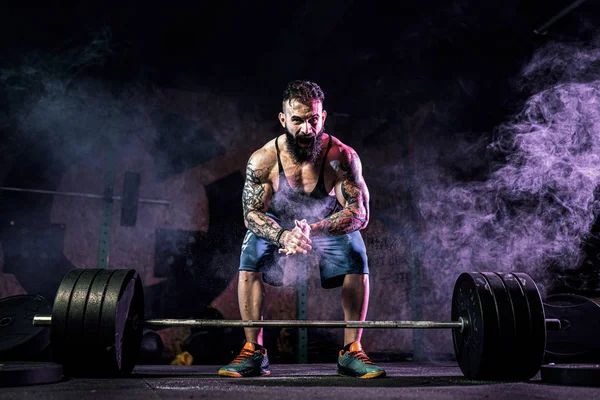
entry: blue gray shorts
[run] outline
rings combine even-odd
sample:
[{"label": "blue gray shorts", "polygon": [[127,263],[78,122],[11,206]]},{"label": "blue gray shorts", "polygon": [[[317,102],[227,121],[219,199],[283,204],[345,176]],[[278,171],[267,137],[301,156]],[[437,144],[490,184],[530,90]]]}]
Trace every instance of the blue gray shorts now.
[{"label": "blue gray shorts", "polygon": [[[313,250],[319,255],[319,263],[321,283],[322,288],[333,288],[341,286],[346,274],[368,274],[368,261],[364,242],[359,230],[346,235],[336,236],[324,236],[311,238]],[[274,286],[281,286],[283,282],[283,262],[279,262],[282,256],[278,253],[279,247],[257,236],[248,229],[242,245],[239,271],[263,272],[263,281]]]}]

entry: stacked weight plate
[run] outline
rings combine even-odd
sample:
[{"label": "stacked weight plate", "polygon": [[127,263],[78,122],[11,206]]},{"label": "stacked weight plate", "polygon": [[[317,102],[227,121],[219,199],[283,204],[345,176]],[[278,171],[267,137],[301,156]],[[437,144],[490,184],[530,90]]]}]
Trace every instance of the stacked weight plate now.
[{"label": "stacked weight plate", "polygon": [[142,329],[136,322],[143,320],[143,289],[140,278],[135,270],[115,269],[74,269],[67,274],[61,283],[54,304],[52,316],[52,340],[54,361],[64,365],[66,374],[72,376],[84,375],[89,376],[123,376],[129,374],[135,366],[139,353]]},{"label": "stacked weight plate", "polygon": [[471,272],[461,274],[455,284],[452,303],[452,320],[463,319],[466,323],[465,330],[453,329],[453,339],[456,357],[462,372],[467,378],[489,380],[527,380],[536,375],[540,368],[544,354],[546,333],[544,309],[537,286],[529,275],[522,273]]}]

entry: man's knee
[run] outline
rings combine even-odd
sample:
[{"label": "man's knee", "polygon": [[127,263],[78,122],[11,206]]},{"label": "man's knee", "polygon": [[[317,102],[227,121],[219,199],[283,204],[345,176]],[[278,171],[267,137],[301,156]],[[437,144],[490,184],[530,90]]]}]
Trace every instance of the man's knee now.
[{"label": "man's knee", "polygon": [[261,272],[249,271],[248,271],[243,270],[239,271],[239,282],[249,282],[247,283],[258,281],[256,280],[261,280],[262,282],[262,274]]},{"label": "man's knee", "polygon": [[362,285],[364,284],[368,284],[369,276],[368,274],[364,273],[349,273],[344,276],[344,283],[354,285],[358,284]]}]

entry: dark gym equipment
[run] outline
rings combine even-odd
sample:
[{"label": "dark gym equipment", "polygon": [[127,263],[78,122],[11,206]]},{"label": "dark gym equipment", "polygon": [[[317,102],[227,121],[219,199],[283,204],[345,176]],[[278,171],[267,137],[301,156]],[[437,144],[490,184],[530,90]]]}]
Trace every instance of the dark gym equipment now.
[{"label": "dark gym equipment", "polygon": [[[534,282],[528,275],[519,273],[509,274],[485,272],[481,273],[462,273],[457,280],[454,288],[452,306],[452,319],[468,321],[468,329],[453,329],[453,338],[456,357],[462,372],[466,376],[474,379],[495,380],[526,380],[532,378],[538,372],[544,353],[546,324],[540,295]],[[516,358],[520,362],[515,365]]]},{"label": "dark gym equipment", "polygon": [[11,187],[0,187],[0,191],[22,192],[75,197],[106,200],[111,202],[116,201],[121,201],[121,224],[124,226],[134,226],[137,219],[137,211],[140,203],[147,204],[170,205],[170,201],[155,199],[139,198],[139,193],[140,177],[138,173],[126,172],[123,187],[123,196],[117,196],[102,194],[98,194],[75,192],[66,192],[46,190]]},{"label": "dark gym equipment", "polygon": [[119,376],[128,375],[133,369],[137,361],[142,337],[142,325],[136,322],[143,319],[144,311],[142,283],[139,276],[135,270],[116,269],[112,270],[100,269],[77,269],[69,272],[62,281],[55,299],[52,315],[52,343],[54,360],[64,366],[65,374],[73,376]]},{"label": "dark gym equipment", "polygon": [[[79,269],[68,272],[59,288],[52,315],[36,315],[33,321],[34,325],[51,325],[53,349],[56,361],[63,364],[67,374],[94,376],[124,376],[131,372],[138,358],[143,327],[176,326],[207,327],[303,327],[409,328],[417,329],[452,328],[455,348],[459,365],[466,377],[474,379],[500,379],[529,380],[539,371],[544,353],[546,329],[560,328],[560,321],[546,320],[539,291],[531,277],[522,273],[507,274],[474,272],[461,274],[456,282],[452,304],[452,321],[235,321],[191,319],[186,320],[164,319],[143,320],[143,288],[138,274],[133,270]],[[507,368],[507,361],[519,359],[519,368]]]},{"label": "dark gym equipment", "polygon": [[141,342],[139,359],[140,363],[145,364],[152,364],[157,362],[160,358],[164,350],[164,344],[160,335],[155,331],[151,329],[145,328],[143,331]]},{"label": "dark gym equipment", "polygon": [[539,27],[534,30],[533,32],[538,35],[546,35],[548,28],[569,13],[586,1],[587,0],[575,0],[570,4],[549,20]]},{"label": "dark gym equipment", "polygon": [[123,199],[121,211],[121,220],[120,222],[121,226],[135,226],[137,219],[138,203],[140,202],[139,195],[139,189],[141,180],[140,173],[126,172],[124,176],[123,195]]},{"label": "dark gym equipment", "polygon": [[36,314],[51,312],[52,308],[52,304],[44,297],[36,295],[17,295],[0,299],[0,362],[8,361],[27,360],[33,360],[49,346],[50,342],[50,329],[43,327],[35,327],[32,322]]},{"label": "dark gym equipment", "polygon": [[20,386],[58,382],[62,379],[63,368],[60,364],[45,362],[11,362],[4,362],[0,364],[0,387]]},{"label": "dark gym equipment", "polygon": [[598,339],[600,335],[600,305],[592,300],[584,296],[570,293],[561,293],[548,296],[545,300],[544,305],[545,312],[547,317],[563,321],[561,330],[548,332],[545,358],[545,362],[566,363],[588,363],[600,361],[600,343]]},{"label": "dark gym equipment", "polygon": [[541,380],[544,382],[564,385],[581,386],[600,386],[600,364],[582,364],[555,364],[543,365],[541,368]]}]

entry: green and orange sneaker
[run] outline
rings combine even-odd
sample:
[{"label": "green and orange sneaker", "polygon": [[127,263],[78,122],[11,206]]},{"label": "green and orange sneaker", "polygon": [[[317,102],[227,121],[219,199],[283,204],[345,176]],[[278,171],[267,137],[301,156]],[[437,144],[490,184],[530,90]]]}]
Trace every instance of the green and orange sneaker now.
[{"label": "green and orange sneaker", "polygon": [[247,342],[244,346],[240,353],[230,364],[226,365],[219,369],[218,375],[228,377],[239,377],[262,376],[269,376],[271,373],[269,369],[269,361],[266,348],[256,350],[254,343]]},{"label": "green and orange sneaker", "polygon": [[386,376],[386,371],[382,368],[375,365],[369,358],[363,350],[360,342],[352,342],[347,351],[343,349],[339,353],[337,364],[337,371],[338,375],[349,376],[365,379],[384,377]]}]

